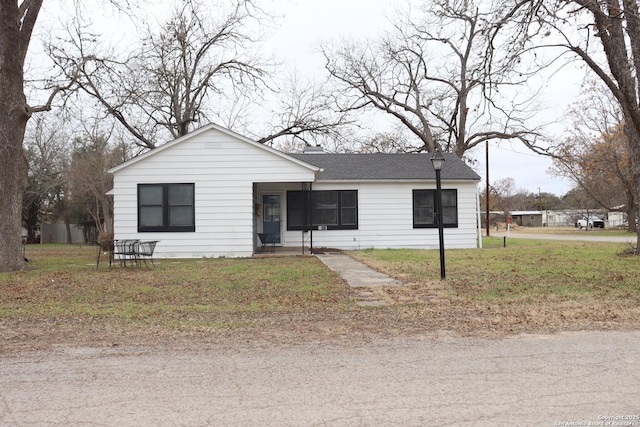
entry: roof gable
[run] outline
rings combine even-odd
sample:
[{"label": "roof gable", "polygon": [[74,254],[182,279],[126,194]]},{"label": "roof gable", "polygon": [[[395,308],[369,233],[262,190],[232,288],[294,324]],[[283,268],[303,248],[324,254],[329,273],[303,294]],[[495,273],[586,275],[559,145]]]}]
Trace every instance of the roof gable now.
[{"label": "roof gable", "polygon": [[213,124],[209,124],[190,132],[190,133],[144,153],[114,167],[108,170],[109,173],[116,173],[121,170],[143,161],[148,158],[170,149],[177,145],[185,143],[199,136],[208,132],[218,132],[232,138],[240,143],[245,143],[269,153],[311,170],[317,173],[320,169],[316,166],[305,162],[290,156],[282,152],[265,145],[252,140],[223,127]]},{"label": "roof gable", "polygon": [[[317,180],[324,181],[357,180],[435,180],[436,176],[431,161],[431,155],[424,153],[403,153],[387,154],[383,153],[367,154],[290,154],[295,158],[323,169]],[[480,177],[475,171],[454,154],[450,153],[442,153],[445,160],[441,173],[442,180],[465,180],[480,181]]]}]

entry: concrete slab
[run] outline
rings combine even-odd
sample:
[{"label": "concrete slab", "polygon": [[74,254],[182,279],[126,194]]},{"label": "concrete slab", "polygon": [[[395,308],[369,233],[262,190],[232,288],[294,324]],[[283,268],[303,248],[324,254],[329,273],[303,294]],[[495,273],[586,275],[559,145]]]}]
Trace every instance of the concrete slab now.
[{"label": "concrete slab", "polygon": [[336,272],[352,287],[386,286],[401,285],[403,283],[399,281],[373,269],[347,255],[340,253],[329,253],[327,254],[318,254],[316,255],[327,267]]}]

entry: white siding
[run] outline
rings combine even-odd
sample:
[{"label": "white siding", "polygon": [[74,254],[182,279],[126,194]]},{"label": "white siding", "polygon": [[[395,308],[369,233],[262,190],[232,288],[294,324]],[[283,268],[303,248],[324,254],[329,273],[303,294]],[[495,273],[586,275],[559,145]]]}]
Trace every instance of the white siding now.
[{"label": "white siding", "polygon": [[[286,231],[286,191],[301,189],[301,183],[314,181],[316,169],[231,133],[212,127],[189,135],[121,166],[114,168],[114,225],[116,239],[160,240],[155,255],[160,258],[229,257],[243,257],[252,255],[256,246],[256,233],[262,230],[261,218],[256,216],[255,204],[260,202],[263,194],[277,194],[281,195],[282,231],[281,238],[283,246],[298,247],[302,245],[303,233],[299,231]],[[358,190],[358,230],[313,230],[313,246],[346,249],[379,248],[438,248],[438,230],[434,228],[413,229],[413,189],[434,189],[435,182],[410,182],[406,181],[382,182],[313,182],[313,190]],[[195,183],[195,232],[186,233],[168,232],[138,233],[137,228],[137,185],[145,183]],[[477,248],[477,183],[473,181],[444,181],[442,189],[458,189],[458,228],[445,228],[445,248]],[[305,233],[305,246],[309,245],[310,233]]]},{"label": "white siding", "polygon": [[[254,230],[253,183],[274,181],[283,182],[308,182],[314,180],[314,171],[262,148],[246,142],[214,129],[209,129],[172,146],[122,168],[117,168],[114,174],[114,226],[116,239],[159,240],[154,256],[161,258],[214,257],[224,256],[233,257],[252,256],[254,249]],[[137,232],[137,186],[141,183],[195,183],[195,232],[187,233],[161,232],[143,233]]]},{"label": "white siding", "polygon": [[[358,190],[358,230],[313,230],[313,246],[317,248],[324,247],[343,249],[386,248],[424,248],[433,249],[438,248],[438,228],[413,228],[413,189],[435,189],[435,182],[397,182],[329,183],[318,182],[313,184],[313,190]],[[458,201],[458,228],[444,228],[445,248],[477,248],[477,183],[466,181],[442,183],[443,189],[457,189]],[[283,245],[300,246],[301,238],[301,231],[285,231]],[[286,230],[286,219],[282,229]]]}]

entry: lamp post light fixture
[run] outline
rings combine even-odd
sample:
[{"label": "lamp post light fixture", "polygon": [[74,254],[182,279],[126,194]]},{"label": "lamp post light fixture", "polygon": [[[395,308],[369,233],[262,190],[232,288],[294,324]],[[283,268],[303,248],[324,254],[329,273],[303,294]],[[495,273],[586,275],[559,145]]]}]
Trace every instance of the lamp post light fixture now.
[{"label": "lamp post light fixture", "polygon": [[437,148],[431,158],[431,159],[436,175],[436,201],[435,205],[436,211],[436,220],[438,225],[439,239],[440,262],[441,280],[444,280],[446,276],[445,269],[444,239],[443,224],[442,201],[441,174],[442,167],[445,160],[440,152]]}]

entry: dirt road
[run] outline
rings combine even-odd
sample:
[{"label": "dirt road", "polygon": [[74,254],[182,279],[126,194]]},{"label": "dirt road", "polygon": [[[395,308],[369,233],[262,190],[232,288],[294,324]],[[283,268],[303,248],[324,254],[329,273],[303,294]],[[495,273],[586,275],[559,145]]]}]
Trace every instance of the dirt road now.
[{"label": "dirt road", "polygon": [[604,425],[613,419],[640,427],[640,331],[612,332],[582,332],[516,337],[497,340],[459,337],[447,334],[363,340],[359,342],[318,342],[295,345],[277,345],[266,342],[225,344],[168,349],[144,348],[62,348],[47,352],[13,353],[0,356],[0,426],[145,426],[369,426],[390,425],[415,426],[515,426]]}]

